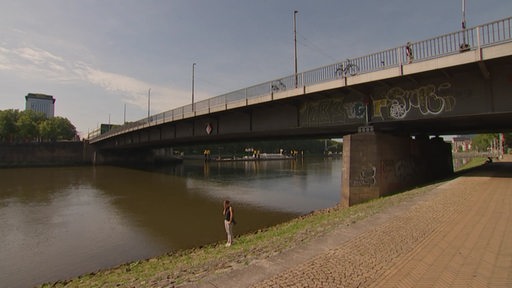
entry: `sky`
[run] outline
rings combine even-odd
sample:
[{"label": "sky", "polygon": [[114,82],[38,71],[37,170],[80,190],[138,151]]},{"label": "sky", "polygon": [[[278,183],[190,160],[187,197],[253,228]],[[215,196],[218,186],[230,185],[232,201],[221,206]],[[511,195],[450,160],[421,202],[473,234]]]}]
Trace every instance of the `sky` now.
[{"label": "sky", "polygon": [[[296,10],[298,72],[305,71],[344,60],[403,45],[409,41],[418,41],[460,30],[462,21],[462,0],[241,0],[0,0],[0,110],[13,109],[25,110],[25,96],[29,93],[41,93],[56,97],[55,115],[68,118],[76,127],[82,137],[103,123],[121,124],[125,121],[135,121],[147,117],[149,88],[152,115],[192,103],[192,67],[194,62],[194,98],[198,101],[278,78],[294,74],[294,48],[293,15]],[[465,11],[467,28],[512,16],[512,0],[466,0]]]}]

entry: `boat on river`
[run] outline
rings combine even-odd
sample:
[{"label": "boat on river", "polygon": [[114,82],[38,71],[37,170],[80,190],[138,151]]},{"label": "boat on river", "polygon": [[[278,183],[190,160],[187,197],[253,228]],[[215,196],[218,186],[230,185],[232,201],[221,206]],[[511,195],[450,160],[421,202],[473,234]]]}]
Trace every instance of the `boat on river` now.
[{"label": "boat on river", "polygon": [[224,157],[211,158],[206,161],[217,162],[241,161],[258,161],[279,160],[293,160],[297,158],[294,156],[287,155],[276,153],[262,153],[252,156],[234,157],[230,157],[222,158]]}]

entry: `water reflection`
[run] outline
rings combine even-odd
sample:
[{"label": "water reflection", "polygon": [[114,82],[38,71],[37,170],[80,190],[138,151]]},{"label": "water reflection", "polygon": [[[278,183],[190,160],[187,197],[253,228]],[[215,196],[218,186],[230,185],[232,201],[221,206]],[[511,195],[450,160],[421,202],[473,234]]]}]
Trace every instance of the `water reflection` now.
[{"label": "water reflection", "polygon": [[[274,161],[252,162],[214,162],[207,165],[197,164],[205,169],[204,175],[208,181],[209,188],[205,192],[212,197],[233,199],[237,202],[244,203],[267,209],[290,212],[296,214],[304,214],[314,210],[331,206],[339,202],[341,181],[341,160],[322,159],[315,161]],[[195,183],[196,177],[192,177],[188,179],[190,188],[203,185],[203,182]]]},{"label": "water reflection", "polygon": [[302,162],[298,161],[243,162],[217,163],[190,162],[183,165],[161,167],[151,170],[142,170],[114,167],[94,167],[15,169],[0,170],[0,244],[0,258],[10,260],[0,262],[0,283],[9,287],[25,287],[44,282],[67,278],[133,260],[145,258],[171,251],[221,241],[225,238],[222,221],[222,200],[227,198],[233,201],[238,223],[235,229],[235,234],[245,233],[282,222],[315,209],[333,206],[339,201],[341,183],[341,161],[316,159]]}]

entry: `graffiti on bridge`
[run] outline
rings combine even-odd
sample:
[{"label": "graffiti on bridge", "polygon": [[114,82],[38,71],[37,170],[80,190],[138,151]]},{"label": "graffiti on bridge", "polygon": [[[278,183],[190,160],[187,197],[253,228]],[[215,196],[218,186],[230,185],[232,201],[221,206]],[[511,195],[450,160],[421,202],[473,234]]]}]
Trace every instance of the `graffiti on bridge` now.
[{"label": "graffiti on bridge", "polygon": [[[412,159],[400,159],[396,160],[383,160],[381,163],[381,174],[386,183],[399,183],[406,184],[411,182],[419,172],[417,163]],[[376,174],[377,170],[375,166],[368,166],[361,168],[358,174],[351,181],[351,186],[355,187],[370,186],[376,186]]]},{"label": "graffiti on bridge", "polygon": [[309,125],[323,123],[344,123],[351,120],[360,120],[365,118],[366,114],[366,105],[361,101],[357,101],[345,102],[345,100],[342,96],[341,98],[326,99],[309,102],[301,107],[300,114],[303,123]]},{"label": "graffiti on bridge", "polygon": [[369,166],[361,169],[360,173],[352,180],[351,186],[355,187],[358,186],[374,186],[376,183],[376,167],[374,166]]},{"label": "graffiti on bridge", "polygon": [[410,181],[414,177],[417,170],[417,166],[413,159],[401,159],[397,160],[382,160],[382,172],[383,176],[390,182],[395,182],[405,183]]},{"label": "graffiti on bridge", "polygon": [[446,112],[453,111],[456,104],[456,98],[450,94],[451,87],[451,83],[446,82],[436,86],[432,84],[419,87],[415,89],[406,90],[399,87],[395,87],[387,91],[383,97],[376,97],[372,99],[373,107],[374,117],[379,117],[385,120],[390,119],[403,119],[413,111],[418,111],[422,116],[433,115],[437,115]]}]

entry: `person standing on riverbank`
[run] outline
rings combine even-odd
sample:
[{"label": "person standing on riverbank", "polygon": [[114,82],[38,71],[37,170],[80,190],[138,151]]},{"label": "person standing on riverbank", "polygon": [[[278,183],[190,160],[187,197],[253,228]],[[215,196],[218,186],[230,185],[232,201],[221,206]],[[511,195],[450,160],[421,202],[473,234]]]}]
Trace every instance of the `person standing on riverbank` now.
[{"label": "person standing on riverbank", "polygon": [[235,222],[234,219],[234,213],[229,200],[225,200],[224,203],[223,216],[224,214],[224,224],[227,235],[227,242],[225,246],[227,247],[231,246],[232,242],[233,234],[233,226]]}]

